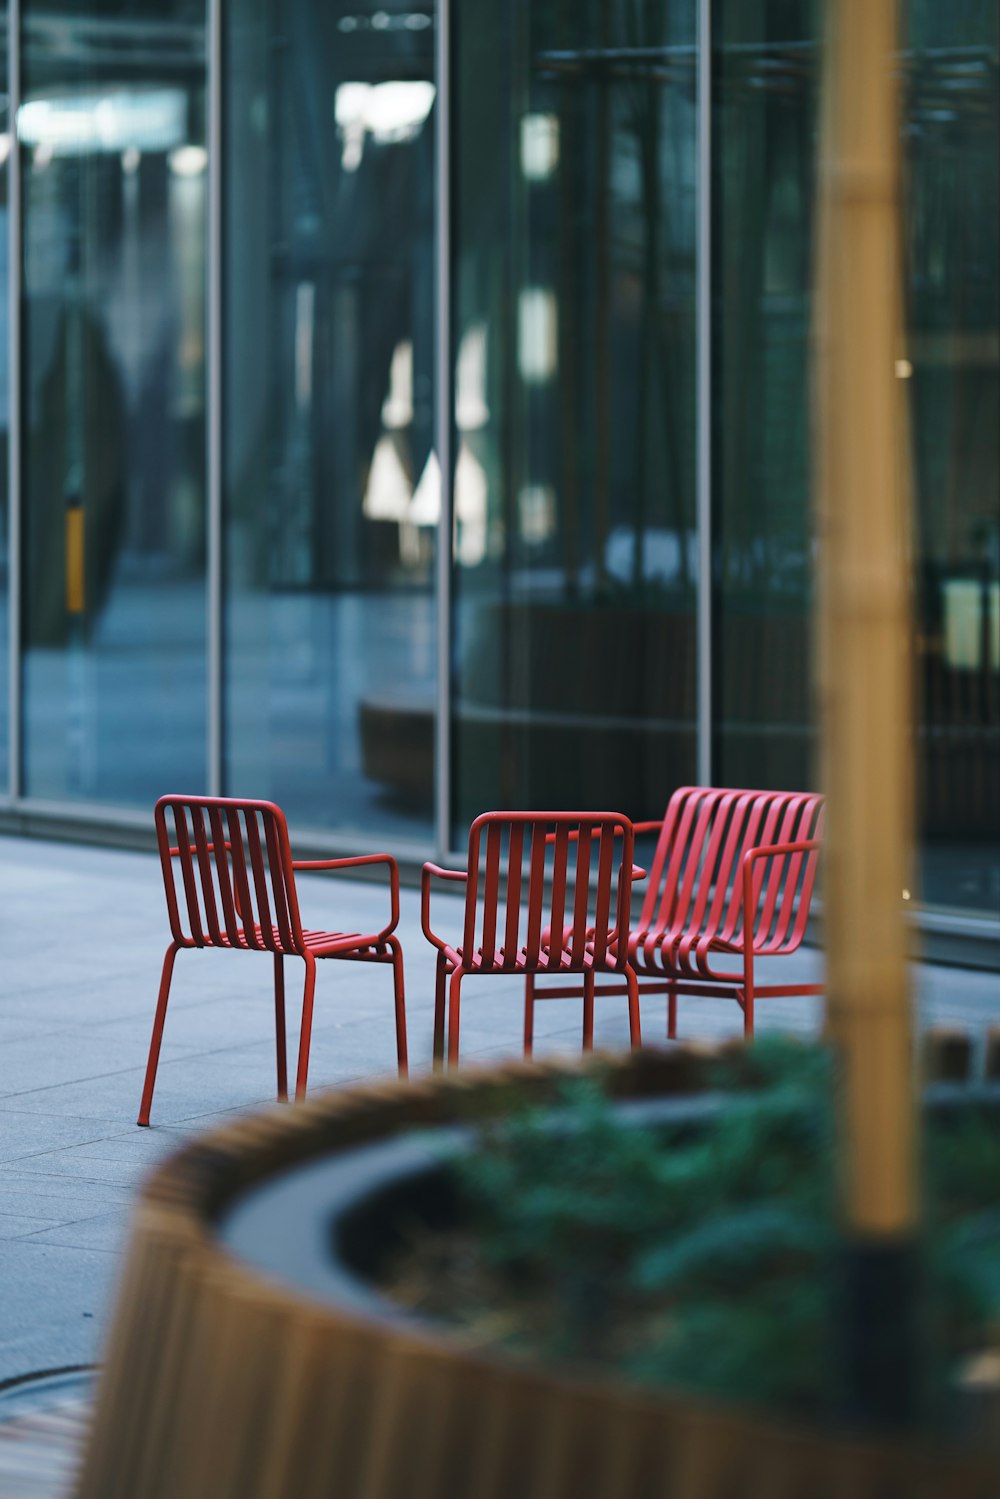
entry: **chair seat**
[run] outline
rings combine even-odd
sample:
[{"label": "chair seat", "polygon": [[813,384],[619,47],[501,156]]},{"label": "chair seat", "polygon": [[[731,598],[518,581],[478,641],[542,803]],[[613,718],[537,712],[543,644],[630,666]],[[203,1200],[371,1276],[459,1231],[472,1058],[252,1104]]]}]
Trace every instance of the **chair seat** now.
[{"label": "chair seat", "polygon": [[719,972],[709,961],[710,954],[743,955],[743,941],[733,942],[718,936],[709,936],[703,933],[670,931],[654,934],[641,930],[629,934],[629,960],[638,973],[737,981],[741,975]]},{"label": "chair seat", "polygon": [[[731,955],[742,958],[746,949],[742,937],[732,940],[699,932],[685,933],[668,932],[649,942],[649,933],[641,931],[630,934],[629,960],[638,972],[658,973],[669,969],[689,976],[699,969],[708,978],[720,977],[709,960],[713,954]],[[784,956],[795,951],[798,945],[794,940],[776,940],[760,933],[753,939],[752,950],[754,956],[763,958]]]},{"label": "chair seat", "polygon": [[[679,933],[668,930],[648,941],[650,934],[645,931],[633,932],[629,939],[629,963],[638,974],[659,978],[668,977],[705,979],[716,982],[740,982],[742,974],[720,972],[709,961],[710,954],[726,954],[742,956],[743,942],[732,942],[720,937],[707,937],[701,933]],[[613,970],[616,965],[617,942],[609,943],[607,962],[597,971]],[[754,952],[769,955],[781,949],[769,949],[763,944],[754,943]],[[593,965],[588,946],[588,960],[583,967],[588,971]],[[568,942],[573,930],[567,926],[565,936]],[[589,944],[594,936],[590,930],[587,935]]]},{"label": "chair seat", "polygon": [[[303,929],[302,935],[305,948],[319,958],[334,950],[344,957],[356,947],[356,956],[377,959],[387,955],[387,948],[371,941],[371,937],[358,933],[331,932]],[[264,947],[262,929],[258,924],[253,927],[258,946],[253,947],[242,933],[238,942],[232,942],[223,930],[220,942],[206,941],[204,946],[241,950],[257,950]],[[279,955],[300,955],[296,947],[283,945],[279,928],[272,925],[271,932],[275,948]],[[272,951],[269,945],[265,950]]]},{"label": "chair seat", "polygon": [[[526,946],[519,948],[512,962],[508,961],[502,949],[498,949],[488,959],[484,959],[482,949],[477,949],[470,964],[464,971],[487,973],[514,973],[532,971],[540,974],[558,972],[585,972],[595,968],[594,956],[590,947],[585,947],[575,961],[571,949],[566,946],[558,955],[545,945],[536,957],[529,962]],[[451,966],[455,968],[463,967],[463,949],[447,946],[444,950]],[[609,953],[607,960],[596,966],[598,971],[615,971],[617,964],[614,955]]]},{"label": "chair seat", "polygon": [[[642,930],[630,933],[628,961],[636,972],[657,977],[670,976],[703,978],[715,981],[737,980],[742,976],[719,973],[708,961],[710,954],[727,954],[741,956],[743,952],[743,941],[733,942],[718,936],[709,937],[701,932],[680,932],[669,929],[654,935],[651,941],[649,931]],[[608,961],[601,967],[610,969],[615,967],[617,943],[613,939],[608,948]],[[781,949],[769,949],[764,942],[754,943],[754,952],[768,955]],[[566,926],[563,940],[568,944],[572,937],[572,927]],[[593,938],[593,929],[587,932],[588,950]],[[544,943],[548,941],[550,934],[548,930],[542,933]],[[592,967],[592,960],[584,966]]]}]

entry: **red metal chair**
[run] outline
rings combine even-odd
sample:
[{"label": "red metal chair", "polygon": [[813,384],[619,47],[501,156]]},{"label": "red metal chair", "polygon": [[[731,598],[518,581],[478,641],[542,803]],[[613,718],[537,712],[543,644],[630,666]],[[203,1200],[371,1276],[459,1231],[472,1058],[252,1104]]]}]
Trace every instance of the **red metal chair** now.
[{"label": "red metal chair", "polygon": [[[823,984],[758,984],[754,967],[758,959],[786,956],[802,945],[816,877],[823,822],[823,798],[815,794],[684,786],[672,796],[662,822],[634,823],[635,834],[659,833],[641,914],[629,935],[627,953],[642,992],[668,995],[668,1038],[676,1038],[678,994],[736,998],[743,1012],[745,1036],[753,1036],[755,1000],[766,997],[822,994]],[[536,995],[531,980],[526,985],[526,1026],[536,999],[580,995],[579,987],[547,988]],[[603,986],[601,993],[623,993],[621,986]],[[739,960],[739,966],[724,962],[727,955]]]},{"label": "red metal chair", "polygon": [[[631,822],[620,813],[489,812],[480,816],[471,825],[467,870],[455,871],[424,864],[422,882],[422,923],[424,934],[437,950],[434,1039],[435,1064],[444,1061],[445,989],[449,974],[448,1061],[458,1063],[460,988],[464,977],[492,974],[579,974],[583,976],[585,1048],[592,1045],[594,977],[598,973],[621,974],[628,997],[631,1044],[638,1047],[641,1038],[636,977],[618,937],[628,929],[633,873],[633,831]],[[464,883],[466,898],[461,943],[452,945],[433,933],[430,924],[431,878]],[[524,1054],[531,1056],[534,1028],[525,1021]],[[563,933],[562,942],[552,943],[552,933]]]},{"label": "red metal chair", "polygon": [[[155,822],[172,938],[165,955],[138,1123],[148,1125],[172,972],[177,952],[183,948],[215,948],[272,954],[274,967],[278,1098],[287,1101],[283,958],[301,956],[306,969],[296,1088],[296,1099],[305,1097],[317,958],[332,958],[389,964],[393,967],[398,1066],[401,1077],[407,1074],[407,1060],[402,947],[394,933],[399,913],[397,861],[385,854],[323,860],[292,860],[285,816],[277,805],[264,801],[168,795],[156,802]],[[344,870],[384,862],[389,868],[391,912],[388,924],[371,934],[306,930],[301,926],[294,874],[296,870]]]}]

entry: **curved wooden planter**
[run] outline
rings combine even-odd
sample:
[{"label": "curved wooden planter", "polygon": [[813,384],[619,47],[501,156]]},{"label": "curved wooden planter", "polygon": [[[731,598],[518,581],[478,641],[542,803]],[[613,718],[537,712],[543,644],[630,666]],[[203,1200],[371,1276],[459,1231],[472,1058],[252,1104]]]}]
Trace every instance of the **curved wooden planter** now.
[{"label": "curved wooden planter", "polygon": [[543,1067],[524,1064],[328,1094],[297,1108],[263,1112],[188,1146],[152,1176],[141,1196],[99,1393],[95,1424],[77,1491],[78,1499],[658,1499],[848,1499],[997,1498],[998,1466],[989,1459],[843,1440],[794,1430],[675,1395],[574,1380],[571,1375],[469,1350],[454,1335],[393,1315],[369,1317],[354,1304],[319,1301],[253,1269],[226,1249],[217,1226],[227,1211],[250,1187],[305,1164],[412,1130],[464,1123],[504,1107],[513,1085],[543,1102],[565,1076],[595,1066],[609,1070],[614,1093],[623,1099],[705,1092],[715,1052],[681,1049]]}]

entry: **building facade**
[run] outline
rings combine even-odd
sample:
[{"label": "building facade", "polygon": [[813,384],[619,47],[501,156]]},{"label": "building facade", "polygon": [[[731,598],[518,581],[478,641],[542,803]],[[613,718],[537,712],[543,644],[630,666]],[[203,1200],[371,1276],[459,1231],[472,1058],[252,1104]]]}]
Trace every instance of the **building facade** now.
[{"label": "building facade", "polygon": [[[5,438],[0,556],[0,815],[10,827],[32,819],[142,820],[163,790],[210,790],[275,798],[312,841],[432,854],[461,846],[469,819],[489,806],[611,806],[648,818],[681,782],[793,787],[815,783],[809,363],[823,3],[797,0],[208,0],[7,0],[2,168],[0,422]],[[895,370],[910,392],[920,877],[916,892],[933,926],[976,935],[1000,933],[1000,343],[998,10],[992,0],[905,0],[899,64],[904,97],[906,337]]]}]

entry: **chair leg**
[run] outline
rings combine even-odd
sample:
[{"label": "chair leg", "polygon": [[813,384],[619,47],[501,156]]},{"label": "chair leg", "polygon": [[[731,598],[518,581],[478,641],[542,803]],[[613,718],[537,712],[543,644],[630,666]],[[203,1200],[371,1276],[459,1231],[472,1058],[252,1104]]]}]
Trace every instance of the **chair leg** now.
[{"label": "chair leg", "polygon": [[641,1034],[638,984],[636,974],[630,965],[626,965],[625,972],[628,989],[628,998],[630,1037],[630,1043],[633,1050],[641,1045]]},{"label": "chair leg", "polygon": [[449,1066],[457,1065],[459,1053],[459,1021],[460,987],[462,975],[462,970],[457,968],[452,974],[450,986],[450,999],[448,1029],[448,1058]]},{"label": "chair leg", "polygon": [[163,965],[142,1097],[137,1124],[148,1128],[152,1099],[173,968],[178,948],[176,943],[171,943],[166,950]]},{"label": "chair leg", "polygon": [[534,974],[528,973],[525,978],[524,1038],[524,1056],[528,1058],[532,1057],[533,1045],[534,1009],[535,1000],[534,979]]},{"label": "chair leg", "polygon": [[285,1003],[282,954],[274,953],[274,976],[277,1082],[277,1099],[282,1102],[288,1102]]},{"label": "chair leg", "polygon": [[408,1061],[405,1010],[403,956],[401,943],[393,935],[386,940],[392,952],[398,1073],[401,1078],[408,1077]]},{"label": "chair leg", "polygon": [[675,988],[671,984],[667,991],[667,1003],[668,1007],[667,1022],[667,1039],[676,1041],[677,1033],[677,996]]},{"label": "chair leg", "polygon": [[589,1051],[593,1048],[595,978],[592,970],[584,975],[583,1006],[583,1032],[582,1043],[584,1051]]},{"label": "chair leg", "polygon": [[748,979],[744,986],[743,995],[744,1037],[747,1041],[754,1037],[754,989],[752,979]]},{"label": "chair leg", "polygon": [[435,1071],[443,1068],[445,1043],[445,1020],[447,961],[443,953],[439,952],[436,965],[434,1026],[433,1041],[433,1064]]},{"label": "chair leg", "polygon": [[743,988],[744,1034],[745,1040],[752,1039],[754,1034],[754,975],[753,950],[748,940],[747,949],[744,953],[744,984]]},{"label": "chair leg", "polygon": [[311,952],[305,952],[304,957],[306,967],[296,1086],[296,1102],[305,1099],[310,1046],[316,971],[316,961]]}]

